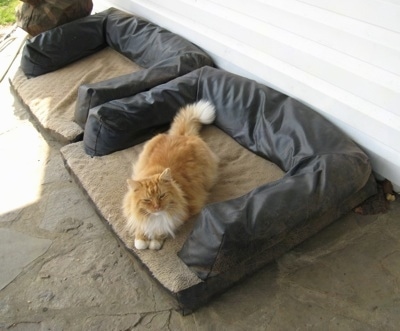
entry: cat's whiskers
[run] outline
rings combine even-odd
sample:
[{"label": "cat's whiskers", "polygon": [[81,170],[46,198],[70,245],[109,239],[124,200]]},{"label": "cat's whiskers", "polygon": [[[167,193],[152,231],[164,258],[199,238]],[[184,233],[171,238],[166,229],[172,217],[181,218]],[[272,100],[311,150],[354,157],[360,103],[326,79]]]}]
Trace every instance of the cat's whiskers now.
[{"label": "cat's whiskers", "polygon": [[149,213],[148,211],[144,209],[140,209],[139,213],[144,216],[149,216],[150,215],[150,211]]}]

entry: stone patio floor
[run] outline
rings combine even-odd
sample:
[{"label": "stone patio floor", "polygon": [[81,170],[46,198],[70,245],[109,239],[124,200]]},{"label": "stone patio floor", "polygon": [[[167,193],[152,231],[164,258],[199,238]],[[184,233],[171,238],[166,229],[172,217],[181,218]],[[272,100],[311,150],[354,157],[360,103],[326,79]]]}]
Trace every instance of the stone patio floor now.
[{"label": "stone patio floor", "polygon": [[[10,91],[7,76],[0,83],[1,106],[0,120],[0,330],[219,330],[400,330],[400,199],[390,204],[390,211],[385,214],[362,216],[352,212],[262,270],[234,287],[191,315],[183,316],[174,309],[173,301],[142,269],[129,255],[100,220],[64,167],[59,152],[61,144],[36,127],[35,122]],[[4,56],[0,61],[0,68],[5,66]]]}]

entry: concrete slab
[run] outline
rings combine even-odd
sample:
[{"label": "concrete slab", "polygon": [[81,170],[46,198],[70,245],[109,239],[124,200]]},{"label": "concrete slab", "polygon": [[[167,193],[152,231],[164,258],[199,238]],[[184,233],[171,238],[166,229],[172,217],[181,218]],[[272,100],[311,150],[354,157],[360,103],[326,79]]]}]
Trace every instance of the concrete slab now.
[{"label": "concrete slab", "polygon": [[53,241],[46,239],[41,239],[12,230],[1,227],[0,232],[0,279],[0,290],[7,286],[16,277],[23,271],[25,267],[45,253]]},{"label": "concrete slab", "polygon": [[0,42],[1,40],[0,49],[0,64],[1,62],[0,71],[0,82],[3,80],[8,70],[12,64],[15,58],[23,44],[27,35],[27,33],[21,29],[20,29],[15,26],[10,27],[5,27],[0,30]]}]

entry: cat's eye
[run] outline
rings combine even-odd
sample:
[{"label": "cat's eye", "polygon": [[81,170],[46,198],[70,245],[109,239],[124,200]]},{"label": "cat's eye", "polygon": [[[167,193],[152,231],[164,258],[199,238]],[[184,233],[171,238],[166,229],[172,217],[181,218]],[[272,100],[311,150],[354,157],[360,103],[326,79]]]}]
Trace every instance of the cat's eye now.
[{"label": "cat's eye", "polygon": [[146,203],[150,203],[151,201],[151,199],[142,199],[142,201]]},{"label": "cat's eye", "polygon": [[160,199],[164,199],[166,197],[166,193],[164,193],[159,196]]}]

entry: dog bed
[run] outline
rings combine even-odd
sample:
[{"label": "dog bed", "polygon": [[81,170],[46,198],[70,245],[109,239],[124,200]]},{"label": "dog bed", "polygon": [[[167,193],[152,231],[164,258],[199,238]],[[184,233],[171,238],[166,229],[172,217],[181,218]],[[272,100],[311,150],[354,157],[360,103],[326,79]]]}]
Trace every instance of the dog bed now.
[{"label": "dog bed", "polygon": [[141,18],[116,9],[111,8],[100,13],[76,20],[40,34],[27,41],[22,53],[20,68],[11,82],[14,89],[42,126],[63,141],[69,142],[81,139],[88,112],[90,108],[108,101],[134,95],[205,65],[213,65],[211,58],[204,52],[185,39]]},{"label": "dog bed", "polygon": [[[90,109],[83,142],[63,147],[62,152],[66,165],[87,193],[101,215],[130,250],[147,268],[152,276],[177,299],[180,308],[185,312],[192,311],[246,276],[251,274],[293,247],[316,233],[375,193],[376,185],[367,156],[343,133],[320,115],[296,100],[256,82],[212,67],[204,67],[131,97],[114,100]],[[222,160],[218,183],[211,195],[209,204],[181,230],[177,238],[167,240],[161,251],[138,251],[133,248],[132,239],[125,236],[123,229],[124,221],[121,215],[121,200],[126,188],[123,182],[131,173],[131,166],[140,150],[140,144],[149,138],[149,134],[167,128],[179,107],[203,99],[212,102],[216,108],[215,128],[207,126],[203,131],[206,141]],[[247,184],[240,188],[235,180],[242,181]],[[118,183],[106,183],[117,176]],[[233,170],[236,162],[241,168]]]},{"label": "dog bed", "polygon": [[[135,250],[133,238],[128,236],[124,228],[125,222],[121,208],[123,198],[127,188],[126,180],[131,174],[132,166],[137,159],[142,148],[142,144],[108,155],[100,157],[91,157],[84,152],[83,141],[64,146],[61,150],[66,166],[89,197],[102,219],[111,226],[113,230],[126,246],[142,263],[154,278],[180,301],[178,297],[180,293],[204,282],[180,260],[177,254],[192,229],[195,218],[193,218],[181,228],[174,239],[168,238],[160,251],[144,250]],[[243,195],[259,184],[274,181],[282,177],[283,173],[276,165],[261,158],[243,148],[231,138],[214,126],[203,127],[201,134],[213,151],[219,155],[219,183],[213,188],[209,202],[223,201],[229,198]]]}]

